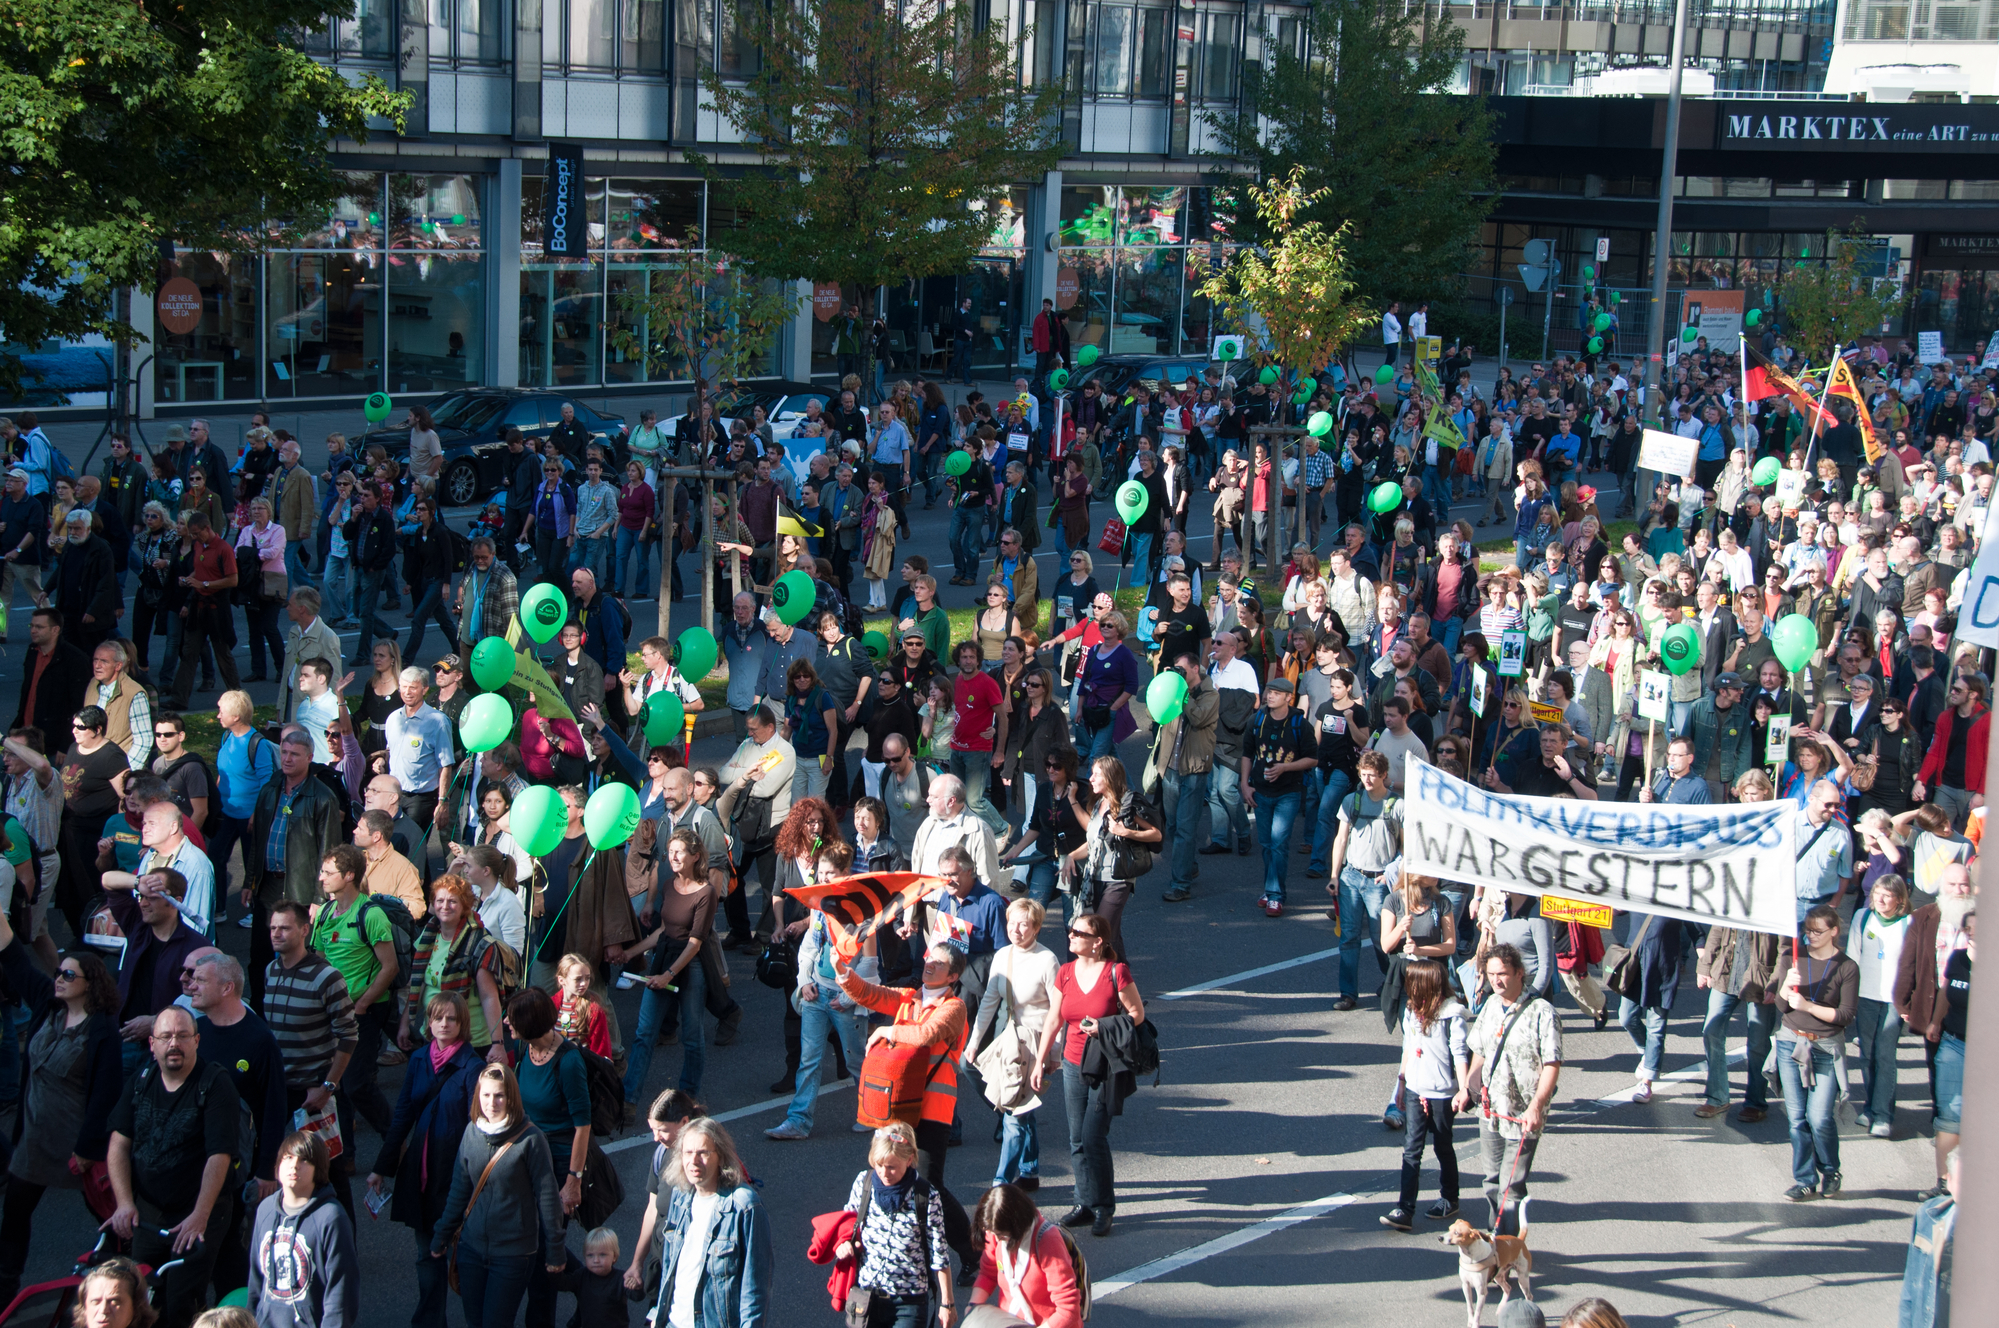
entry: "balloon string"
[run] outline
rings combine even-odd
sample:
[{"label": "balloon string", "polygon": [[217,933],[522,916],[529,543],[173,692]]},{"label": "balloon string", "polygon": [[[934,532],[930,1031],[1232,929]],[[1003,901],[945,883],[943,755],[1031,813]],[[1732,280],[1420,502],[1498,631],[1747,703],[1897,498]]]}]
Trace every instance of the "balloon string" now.
[{"label": "balloon string", "polygon": [[[573,900],[598,851],[594,847],[576,873],[575,880],[563,904],[552,917],[548,919],[542,930],[542,937],[537,943],[529,961],[531,963],[536,961],[550,933],[557,922],[561,920],[569,905]],[[537,868],[541,865],[537,858]]]}]

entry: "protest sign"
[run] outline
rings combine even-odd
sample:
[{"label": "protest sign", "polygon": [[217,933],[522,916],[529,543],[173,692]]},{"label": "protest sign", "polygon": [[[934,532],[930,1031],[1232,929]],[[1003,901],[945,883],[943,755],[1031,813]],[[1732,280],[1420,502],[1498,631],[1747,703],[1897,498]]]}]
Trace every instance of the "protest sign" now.
[{"label": "protest sign", "polygon": [[1669,716],[1671,678],[1667,673],[1655,670],[1647,670],[1640,673],[1638,690],[1637,715],[1642,719],[1666,723]]},{"label": "protest sign", "polygon": [[1765,762],[1780,766],[1788,757],[1788,745],[1792,721],[1791,715],[1773,715],[1769,719],[1766,739]]},{"label": "protest sign", "polygon": [[1923,331],[1918,333],[1918,360],[1924,364],[1935,364],[1946,360],[1941,331]]},{"label": "protest sign", "polygon": [[1472,695],[1471,700],[1472,714],[1477,718],[1483,718],[1487,708],[1488,676],[1483,668],[1474,667],[1471,672]]},{"label": "protest sign", "polygon": [[1988,648],[1999,647],[1999,540],[1993,537],[1999,533],[1999,502],[1987,508],[1984,533],[1978,555],[1969,572],[1965,586],[1955,639]]},{"label": "protest sign", "polygon": [[1526,632],[1519,630],[1508,630],[1501,633],[1499,658],[1497,672],[1502,677],[1520,677],[1524,672],[1524,658],[1527,642]]},{"label": "protest sign", "polygon": [[1608,906],[1584,902],[1553,895],[1543,895],[1539,915],[1550,922],[1576,923],[1606,929],[1612,925],[1613,910]]},{"label": "protest sign", "polygon": [[1693,475],[1699,447],[1699,438],[1683,438],[1678,435],[1650,429],[1642,430],[1638,467],[1677,479]]},{"label": "protest sign", "polygon": [[1408,872],[1537,896],[1550,894],[1618,909],[1783,935],[1796,931],[1795,883],[1797,803],[1785,801],[1721,805],[1632,804],[1494,794],[1458,779],[1411,755],[1405,765],[1403,868]]}]

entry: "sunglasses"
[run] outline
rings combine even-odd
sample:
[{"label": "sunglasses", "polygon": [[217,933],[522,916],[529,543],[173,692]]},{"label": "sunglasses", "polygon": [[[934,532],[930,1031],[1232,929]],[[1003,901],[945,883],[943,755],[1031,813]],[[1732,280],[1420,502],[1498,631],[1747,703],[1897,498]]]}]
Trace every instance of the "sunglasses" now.
[{"label": "sunglasses", "polygon": [[83,976],[79,970],[67,968],[59,968],[53,976],[57,981],[81,981]]},{"label": "sunglasses", "polygon": [[1067,934],[1072,937],[1081,937],[1086,938],[1101,939],[1100,934],[1093,931],[1080,929],[1070,927]]}]

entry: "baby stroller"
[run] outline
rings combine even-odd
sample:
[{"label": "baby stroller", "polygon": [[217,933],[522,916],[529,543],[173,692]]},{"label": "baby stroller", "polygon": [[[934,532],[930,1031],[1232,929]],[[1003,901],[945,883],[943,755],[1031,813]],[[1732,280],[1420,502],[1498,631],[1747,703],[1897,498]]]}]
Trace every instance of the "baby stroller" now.
[{"label": "baby stroller", "polygon": [[[117,1254],[111,1232],[103,1232],[94,1247],[76,1260],[68,1276],[23,1287],[0,1313],[0,1328],[71,1328],[77,1294],[84,1277],[97,1264]],[[158,1274],[174,1267],[181,1261],[175,1260],[154,1269],[141,1266],[140,1271],[155,1285]]]}]

